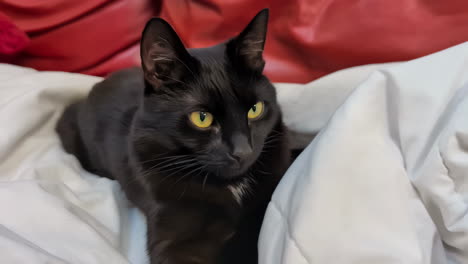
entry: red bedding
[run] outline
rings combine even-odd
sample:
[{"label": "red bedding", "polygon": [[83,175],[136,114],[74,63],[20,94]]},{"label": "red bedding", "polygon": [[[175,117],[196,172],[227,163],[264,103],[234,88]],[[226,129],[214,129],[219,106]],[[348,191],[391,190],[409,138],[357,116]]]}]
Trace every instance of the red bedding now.
[{"label": "red bedding", "polygon": [[25,33],[16,26],[11,19],[4,15],[0,11],[0,61],[10,62],[14,58],[16,54],[22,51],[28,44],[29,40]]},{"label": "red bedding", "polygon": [[[161,1],[139,0],[82,0],[78,1],[62,0],[2,0],[0,4],[0,12],[8,16],[23,31],[28,35],[31,41],[15,59],[14,63],[43,70],[57,70],[78,72],[96,75],[105,75],[120,68],[139,64],[138,43],[141,31],[146,21],[153,15],[160,15],[169,21],[189,47],[199,47],[214,44],[239,32],[258,10],[266,7],[270,7],[270,28],[265,53],[267,62],[266,73],[273,81],[286,82],[307,82],[340,69],[363,64],[408,60],[428,54],[468,40],[468,0],[437,1],[421,0],[397,0],[387,1],[365,0],[195,0],[169,0]],[[3,25],[0,18],[0,39]]]}]

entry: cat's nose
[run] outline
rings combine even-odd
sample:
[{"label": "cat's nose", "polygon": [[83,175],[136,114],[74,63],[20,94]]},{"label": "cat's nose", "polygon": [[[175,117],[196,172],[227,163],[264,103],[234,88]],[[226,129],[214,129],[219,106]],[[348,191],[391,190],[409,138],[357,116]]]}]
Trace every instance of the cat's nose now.
[{"label": "cat's nose", "polygon": [[244,159],[249,157],[252,153],[252,148],[248,139],[247,136],[240,134],[235,134],[232,139],[233,148],[232,155],[238,162]]}]

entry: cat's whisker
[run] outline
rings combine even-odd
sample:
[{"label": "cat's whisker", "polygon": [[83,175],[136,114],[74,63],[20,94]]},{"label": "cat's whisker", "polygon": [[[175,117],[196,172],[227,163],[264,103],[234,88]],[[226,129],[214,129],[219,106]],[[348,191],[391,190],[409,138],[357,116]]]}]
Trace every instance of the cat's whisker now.
[{"label": "cat's whisker", "polygon": [[271,137],[273,138],[269,138],[263,143],[266,145],[270,143],[278,141],[282,139],[281,137]]},{"label": "cat's whisker", "polygon": [[281,135],[281,136],[285,134],[286,133],[273,129],[272,128],[271,132],[276,134],[270,134],[270,136],[272,136]]},{"label": "cat's whisker", "polygon": [[167,153],[162,153],[164,154],[161,154],[152,159],[144,160],[145,161],[140,161],[141,164],[144,164],[150,162],[154,162],[169,159],[174,158],[178,158],[190,156],[192,155],[175,155],[167,156],[166,157]]},{"label": "cat's whisker", "polygon": [[195,163],[184,166],[178,167],[178,170],[175,171],[167,175],[159,182],[160,184],[165,181],[165,180],[178,173],[184,170],[185,169],[191,168],[195,166],[198,166],[199,165],[198,162],[193,162]]},{"label": "cat's whisker", "polygon": [[270,172],[266,172],[262,170],[258,169],[255,170],[263,174],[268,175],[272,175],[272,173]]},{"label": "cat's whisker", "polygon": [[268,145],[264,146],[264,147],[262,151],[264,153],[269,152],[273,147],[274,149],[275,145]]},{"label": "cat's whisker", "polygon": [[194,163],[188,163],[190,164],[175,167],[164,171],[158,171],[158,173],[162,174],[166,174],[166,176],[162,179],[160,183],[161,183],[166,179],[178,173],[179,172],[183,171],[185,169],[193,167],[198,164]]},{"label": "cat's whisker", "polygon": [[176,158],[167,159],[154,165],[149,168],[145,169],[148,171],[151,171],[163,168],[163,167],[168,166],[174,165],[187,160],[190,160],[190,157],[178,158],[180,157],[174,157]]},{"label": "cat's whisker", "polygon": [[282,137],[286,134],[280,133],[278,132],[277,134],[275,131],[275,134],[271,134],[268,138]]},{"label": "cat's whisker", "polygon": [[179,182],[184,178],[187,176],[200,170],[201,172],[203,168],[204,167],[200,167],[196,168],[185,174],[177,179],[174,183],[175,186],[178,182]]},{"label": "cat's whisker", "polygon": [[[190,163],[191,160],[184,160],[177,162],[177,164],[171,163],[160,167],[156,165],[149,169],[144,170],[143,172],[145,176],[146,176],[157,173],[161,173],[170,171],[173,169],[178,168],[182,166],[187,163]],[[163,170],[160,168],[164,167],[167,170]],[[175,166],[174,167],[174,168],[171,167]],[[178,165],[180,166],[177,166]]]},{"label": "cat's whisker", "polygon": [[[185,185],[184,191],[182,193],[178,199],[180,200],[186,192],[188,188],[186,187],[191,186],[192,182],[191,179],[193,179],[194,175],[192,175],[190,179]],[[202,170],[195,176],[198,176]],[[175,185],[177,182],[174,184]],[[181,180],[180,178],[179,180]]]},{"label": "cat's whisker", "polygon": [[270,142],[269,144],[265,144],[263,149],[266,150],[270,150],[270,149],[275,147],[278,145],[274,144],[278,142]]},{"label": "cat's whisker", "polygon": [[265,152],[266,151],[270,150],[276,146],[276,145],[272,143],[270,144],[265,144],[262,150],[263,151]]},{"label": "cat's whisker", "polygon": [[204,178],[202,186],[202,192],[204,192],[205,188],[205,186],[209,173],[210,172],[207,172]]},{"label": "cat's whisker", "polygon": [[[163,157],[147,160],[146,163],[149,162],[160,162],[155,165],[156,166],[158,166],[171,161],[173,160],[182,159],[192,158],[192,156],[190,155],[172,155],[174,156]],[[144,162],[141,162],[141,164],[144,164]]]},{"label": "cat's whisker", "polygon": [[280,147],[278,145],[271,143],[273,144],[264,145],[261,151],[262,154],[266,153],[270,151],[275,148],[276,148]]},{"label": "cat's whisker", "polygon": [[259,158],[255,161],[257,162],[263,167],[265,167],[265,163],[260,159],[262,158]]},{"label": "cat's whisker", "polygon": [[268,142],[274,140],[279,140],[283,138],[280,136],[278,136],[274,135],[276,136],[271,136],[266,139],[265,142]]},{"label": "cat's whisker", "polygon": [[[192,175],[191,179],[192,178],[195,176],[192,174],[198,171],[199,171],[196,176],[198,176],[203,170],[204,166],[203,166],[196,168],[187,173],[180,177],[179,178],[179,179],[174,182],[173,186],[174,188],[177,184],[179,182],[185,178],[190,175]],[[187,189],[187,184],[191,183],[189,182],[187,182],[186,185],[186,187],[181,195],[180,197],[179,195],[179,201],[182,198],[185,193]]]},{"label": "cat's whisker", "polygon": [[151,171],[166,172],[168,171],[164,170],[163,169],[178,165],[189,163],[194,161],[193,157],[192,159],[185,159],[173,162],[166,163],[160,166],[154,166],[153,168],[149,169]]},{"label": "cat's whisker", "polygon": [[[191,181],[187,181],[189,182],[186,182],[184,190],[178,198],[178,200],[182,199],[184,194],[186,193],[188,186],[189,185],[191,184]],[[193,179],[193,176],[192,177]]]}]

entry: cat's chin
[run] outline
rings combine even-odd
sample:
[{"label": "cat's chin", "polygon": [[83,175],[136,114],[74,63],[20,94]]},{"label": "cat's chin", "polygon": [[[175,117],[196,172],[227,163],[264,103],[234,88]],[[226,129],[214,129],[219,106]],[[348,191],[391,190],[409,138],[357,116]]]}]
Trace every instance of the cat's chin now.
[{"label": "cat's chin", "polygon": [[243,177],[244,177],[247,172],[249,168],[248,166],[244,167],[232,166],[225,166],[218,168],[213,171],[217,178],[222,179],[220,180],[234,181]]},{"label": "cat's chin", "polygon": [[223,160],[223,162],[215,162],[214,160],[206,161],[202,163],[206,171],[220,180],[232,181],[242,177],[247,173],[249,169],[253,164],[255,160],[253,159],[244,159],[243,161],[227,160]]},{"label": "cat's chin", "polygon": [[226,170],[222,172],[217,176],[219,177],[228,180],[235,180],[242,177],[245,173],[247,171],[240,171],[238,170],[234,171],[228,170]]}]

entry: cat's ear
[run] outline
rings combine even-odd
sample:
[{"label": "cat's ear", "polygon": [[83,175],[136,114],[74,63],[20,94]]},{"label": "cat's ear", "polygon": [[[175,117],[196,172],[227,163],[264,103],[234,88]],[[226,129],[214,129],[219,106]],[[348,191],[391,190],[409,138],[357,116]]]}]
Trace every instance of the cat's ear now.
[{"label": "cat's ear", "polygon": [[265,64],[263,57],[263,52],[266,38],[269,13],[269,9],[264,9],[259,12],[241,33],[227,44],[227,50],[232,60],[238,63],[241,63],[240,67],[246,67],[253,71],[262,72]]},{"label": "cat's ear", "polygon": [[181,79],[189,70],[188,68],[191,63],[191,58],[179,37],[173,29],[167,22],[160,18],[153,18],[147,23],[142,35],[140,55],[145,78],[156,90],[166,84],[178,82],[182,82]]}]

